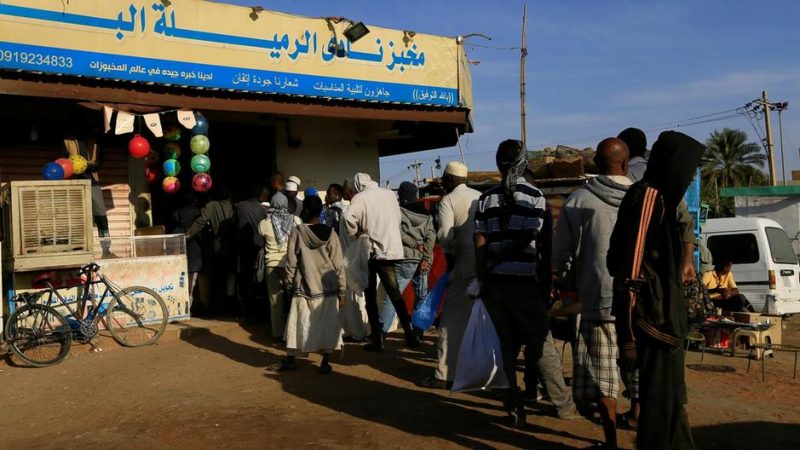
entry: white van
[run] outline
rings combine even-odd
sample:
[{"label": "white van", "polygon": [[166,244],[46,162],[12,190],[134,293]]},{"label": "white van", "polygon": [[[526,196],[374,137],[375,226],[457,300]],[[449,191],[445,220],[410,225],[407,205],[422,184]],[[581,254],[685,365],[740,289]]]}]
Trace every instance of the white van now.
[{"label": "white van", "polygon": [[734,217],[708,220],[701,230],[701,238],[716,261],[719,256],[726,255],[732,259],[734,279],[739,290],[753,306],[756,312],[780,315],[796,313],[800,312],[800,263],[786,234],[778,223],[770,219],[750,217]]}]

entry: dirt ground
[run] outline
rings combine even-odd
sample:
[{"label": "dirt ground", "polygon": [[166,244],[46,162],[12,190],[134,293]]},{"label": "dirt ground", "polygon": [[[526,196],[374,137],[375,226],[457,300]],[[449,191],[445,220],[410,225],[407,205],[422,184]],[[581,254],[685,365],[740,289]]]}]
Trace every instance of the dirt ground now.
[{"label": "dirt ground", "polygon": [[[0,412],[0,448],[235,448],[513,448],[548,449],[587,448],[603,436],[599,425],[588,420],[562,421],[554,417],[554,410],[547,404],[531,407],[528,429],[520,431],[507,427],[498,401],[490,394],[454,394],[417,388],[413,382],[428,375],[434,363],[433,335],[418,351],[403,349],[398,338],[390,339],[386,353],[377,355],[364,352],[357,344],[350,344],[333,358],[334,373],[323,377],[307,362],[301,361],[299,371],[278,374],[264,369],[279,360],[282,352],[270,342],[263,327],[242,326],[232,321],[195,321],[173,326],[155,347],[124,350],[111,341],[103,341],[103,353],[89,353],[86,346],[74,346],[70,357],[60,365],[41,369],[22,368],[0,362],[0,396],[4,403]],[[733,373],[718,373],[687,369],[690,403],[688,409],[696,441],[700,449],[792,449],[800,446],[800,381],[792,379],[792,358],[786,353],[767,360],[767,382],[761,383],[759,363],[746,373],[747,358],[706,354],[703,364],[733,367]],[[800,344],[800,319],[787,323],[786,342]],[[620,431],[620,440],[625,448],[633,448],[633,432]],[[689,353],[687,365],[699,364],[700,353]]]}]

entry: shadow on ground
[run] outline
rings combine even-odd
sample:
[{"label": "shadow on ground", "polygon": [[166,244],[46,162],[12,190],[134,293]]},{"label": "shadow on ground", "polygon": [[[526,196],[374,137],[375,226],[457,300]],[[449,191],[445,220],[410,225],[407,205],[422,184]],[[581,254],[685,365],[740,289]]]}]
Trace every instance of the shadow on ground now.
[{"label": "shadow on ground", "polygon": [[707,426],[693,427],[692,431],[697,448],[702,449],[743,449],[754,450],[795,449],[800,446],[800,425],[765,422],[739,422]]}]

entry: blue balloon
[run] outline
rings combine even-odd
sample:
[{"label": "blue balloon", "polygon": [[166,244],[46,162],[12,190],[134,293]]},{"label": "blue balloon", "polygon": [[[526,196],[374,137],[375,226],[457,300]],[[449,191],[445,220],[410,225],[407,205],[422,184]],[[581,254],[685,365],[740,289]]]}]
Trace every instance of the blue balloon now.
[{"label": "blue balloon", "polygon": [[62,166],[54,162],[50,162],[44,166],[42,173],[45,179],[50,180],[59,180],[63,179],[65,174]]},{"label": "blue balloon", "polygon": [[209,124],[206,118],[199,112],[195,114],[196,125],[191,130],[193,135],[204,135],[208,133]]}]

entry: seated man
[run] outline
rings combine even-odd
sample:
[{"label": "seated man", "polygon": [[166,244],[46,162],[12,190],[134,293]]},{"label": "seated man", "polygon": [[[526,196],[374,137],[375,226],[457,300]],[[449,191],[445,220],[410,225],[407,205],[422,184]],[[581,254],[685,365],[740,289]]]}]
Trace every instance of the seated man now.
[{"label": "seated man", "polygon": [[702,281],[709,293],[710,298],[716,307],[721,308],[725,311],[741,312],[746,311],[753,312],[753,308],[744,296],[739,292],[732,273],[732,260],[729,258],[722,258],[714,264],[714,270],[709,271],[704,273]]}]

